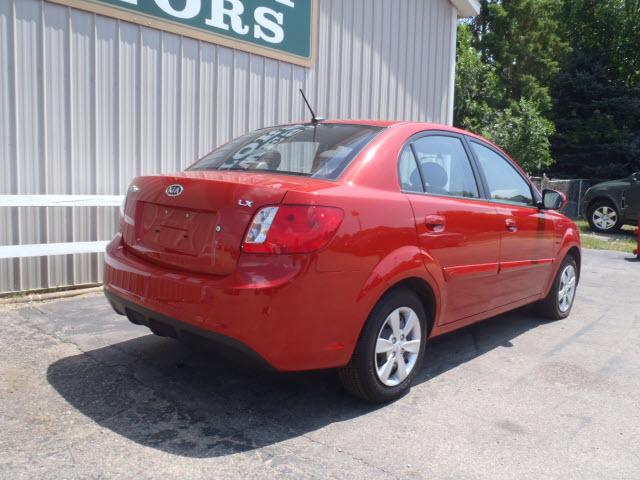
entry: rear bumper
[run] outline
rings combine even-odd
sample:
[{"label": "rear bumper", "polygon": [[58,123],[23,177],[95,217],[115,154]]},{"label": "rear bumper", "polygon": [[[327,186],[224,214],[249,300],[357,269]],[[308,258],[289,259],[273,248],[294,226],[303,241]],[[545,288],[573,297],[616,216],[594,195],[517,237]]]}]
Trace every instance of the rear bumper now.
[{"label": "rear bumper", "polygon": [[[348,362],[366,315],[358,315],[358,308],[353,303],[361,284],[358,280],[338,272],[317,272],[308,256],[273,256],[267,263],[263,257],[242,256],[234,274],[223,276],[204,275],[167,269],[140,258],[127,251],[118,235],[107,247],[105,257],[105,293],[117,312],[127,314],[127,308],[140,323],[153,327],[163,328],[167,324],[178,335],[185,332],[213,340],[245,353],[250,357],[262,360],[277,371],[296,371],[340,367]],[[337,283],[345,286],[336,288]]]},{"label": "rear bumper", "polygon": [[158,335],[180,339],[190,339],[194,337],[206,340],[222,349],[227,356],[238,357],[256,366],[267,369],[272,369],[268,362],[257,353],[242,343],[223,335],[182,322],[157,312],[155,312],[120,297],[105,289],[105,295],[116,313],[126,316],[134,324],[146,326]]}]

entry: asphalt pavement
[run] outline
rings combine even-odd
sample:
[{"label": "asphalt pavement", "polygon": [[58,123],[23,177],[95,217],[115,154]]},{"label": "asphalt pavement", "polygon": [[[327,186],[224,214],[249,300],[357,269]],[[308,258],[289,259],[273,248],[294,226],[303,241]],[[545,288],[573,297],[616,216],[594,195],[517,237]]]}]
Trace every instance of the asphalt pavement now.
[{"label": "asphalt pavement", "polygon": [[625,253],[584,251],[582,277],[572,315],[565,321],[544,322],[530,309],[522,309],[481,323],[430,342],[425,362],[410,393],[391,405],[372,407],[344,394],[333,371],[275,375],[242,367],[221,358],[211,348],[186,346],[174,340],[156,337],[113,313],[101,294],[22,305],[0,306],[0,479],[124,478],[193,479],[197,478],[479,479],[640,479],[640,263]]}]

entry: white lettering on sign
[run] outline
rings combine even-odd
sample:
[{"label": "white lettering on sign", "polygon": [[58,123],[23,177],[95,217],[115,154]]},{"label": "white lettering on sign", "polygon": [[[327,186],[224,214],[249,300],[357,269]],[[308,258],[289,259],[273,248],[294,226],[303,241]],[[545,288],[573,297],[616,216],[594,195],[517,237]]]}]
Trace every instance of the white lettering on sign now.
[{"label": "white lettering on sign", "polygon": [[[244,35],[249,32],[249,26],[243,25],[241,16],[244,11],[244,6],[240,0],[211,0],[211,17],[205,20],[206,24],[218,28],[225,30],[229,30],[229,25],[225,21],[225,17],[229,18],[231,27],[235,33]],[[227,3],[231,8],[226,7]]]},{"label": "white lettering on sign", "polygon": [[188,19],[196,17],[200,13],[201,7],[201,0],[186,0],[184,8],[182,10],[178,10],[174,9],[168,0],[155,0],[156,5],[166,13],[180,19]]},{"label": "white lettering on sign", "polygon": [[[284,39],[284,31],[282,27],[283,23],[283,14],[266,7],[257,7],[254,13],[254,17],[256,24],[254,27],[254,37],[270,43],[281,43]],[[268,30],[270,33],[266,33],[264,29]]]},{"label": "white lettering on sign", "polygon": [[[273,44],[278,44],[283,42],[285,38],[284,23],[284,14],[268,7],[263,6],[257,7],[253,13],[254,26],[244,24],[242,18],[245,8],[242,0],[183,0],[179,2],[172,0],[149,0],[154,2],[162,11],[171,16],[180,19],[194,19],[210,5],[210,17],[204,20],[207,25],[226,31],[231,30],[237,34],[242,35],[248,35],[253,28],[253,38]],[[294,0],[274,0],[275,3],[291,8],[295,8]],[[118,0],[123,3],[139,6],[139,0]],[[184,6],[180,9],[173,7],[176,3]]]}]

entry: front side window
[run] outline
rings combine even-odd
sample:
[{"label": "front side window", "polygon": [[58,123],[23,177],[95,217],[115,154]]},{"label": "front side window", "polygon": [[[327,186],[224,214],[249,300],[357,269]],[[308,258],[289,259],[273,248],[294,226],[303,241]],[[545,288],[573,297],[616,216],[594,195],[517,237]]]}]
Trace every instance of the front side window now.
[{"label": "front side window", "polygon": [[488,147],[475,142],[471,142],[472,147],[485,176],[489,188],[489,192],[491,199],[503,202],[521,205],[533,205],[533,199],[530,186],[511,163]]},{"label": "front side window", "polygon": [[[479,192],[470,162],[461,140],[455,137],[440,135],[430,135],[418,139],[412,144],[415,154],[415,160],[410,150],[405,149],[400,158],[400,174],[403,190],[429,193],[441,195],[475,198],[479,198]],[[413,162],[413,168],[408,160],[410,154]],[[416,159],[420,172],[416,166]]]},{"label": "front side window", "polygon": [[242,136],[215,150],[187,169],[192,171],[215,170],[255,171],[292,174],[332,180],[336,179],[356,156],[382,129],[378,127],[348,124],[320,124],[315,125],[311,124],[302,124],[264,129]]}]

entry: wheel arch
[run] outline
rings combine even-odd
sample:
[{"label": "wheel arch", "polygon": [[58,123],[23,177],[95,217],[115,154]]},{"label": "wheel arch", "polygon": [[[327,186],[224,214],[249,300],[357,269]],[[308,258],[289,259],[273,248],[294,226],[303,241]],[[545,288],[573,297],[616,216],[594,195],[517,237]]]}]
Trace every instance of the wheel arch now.
[{"label": "wheel arch", "polygon": [[399,289],[404,289],[409,290],[416,294],[420,300],[427,315],[427,333],[425,338],[429,337],[435,323],[437,304],[434,290],[428,282],[422,278],[418,277],[408,277],[398,281],[385,290],[378,301],[394,290]]},{"label": "wheel arch", "polygon": [[602,193],[597,195],[589,200],[585,214],[589,214],[589,210],[593,207],[593,205],[599,202],[605,202],[613,205],[618,213],[620,213],[620,207],[616,199],[608,195]]},{"label": "wheel arch", "polygon": [[573,257],[576,263],[577,269],[577,273],[578,281],[580,280],[581,272],[581,251],[578,247],[574,245],[574,246],[570,247],[566,254],[566,256],[570,256],[569,255]]},{"label": "wheel arch", "polygon": [[571,223],[564,233],[558,249],[554,257],[554,266],[544,289],[544,296],[548,295],[564,259],[570,254],[576,260],[578,282],[580,280],[581,270],[581,263],[582,259],[580,237],[578,228],[575,224]]}]

